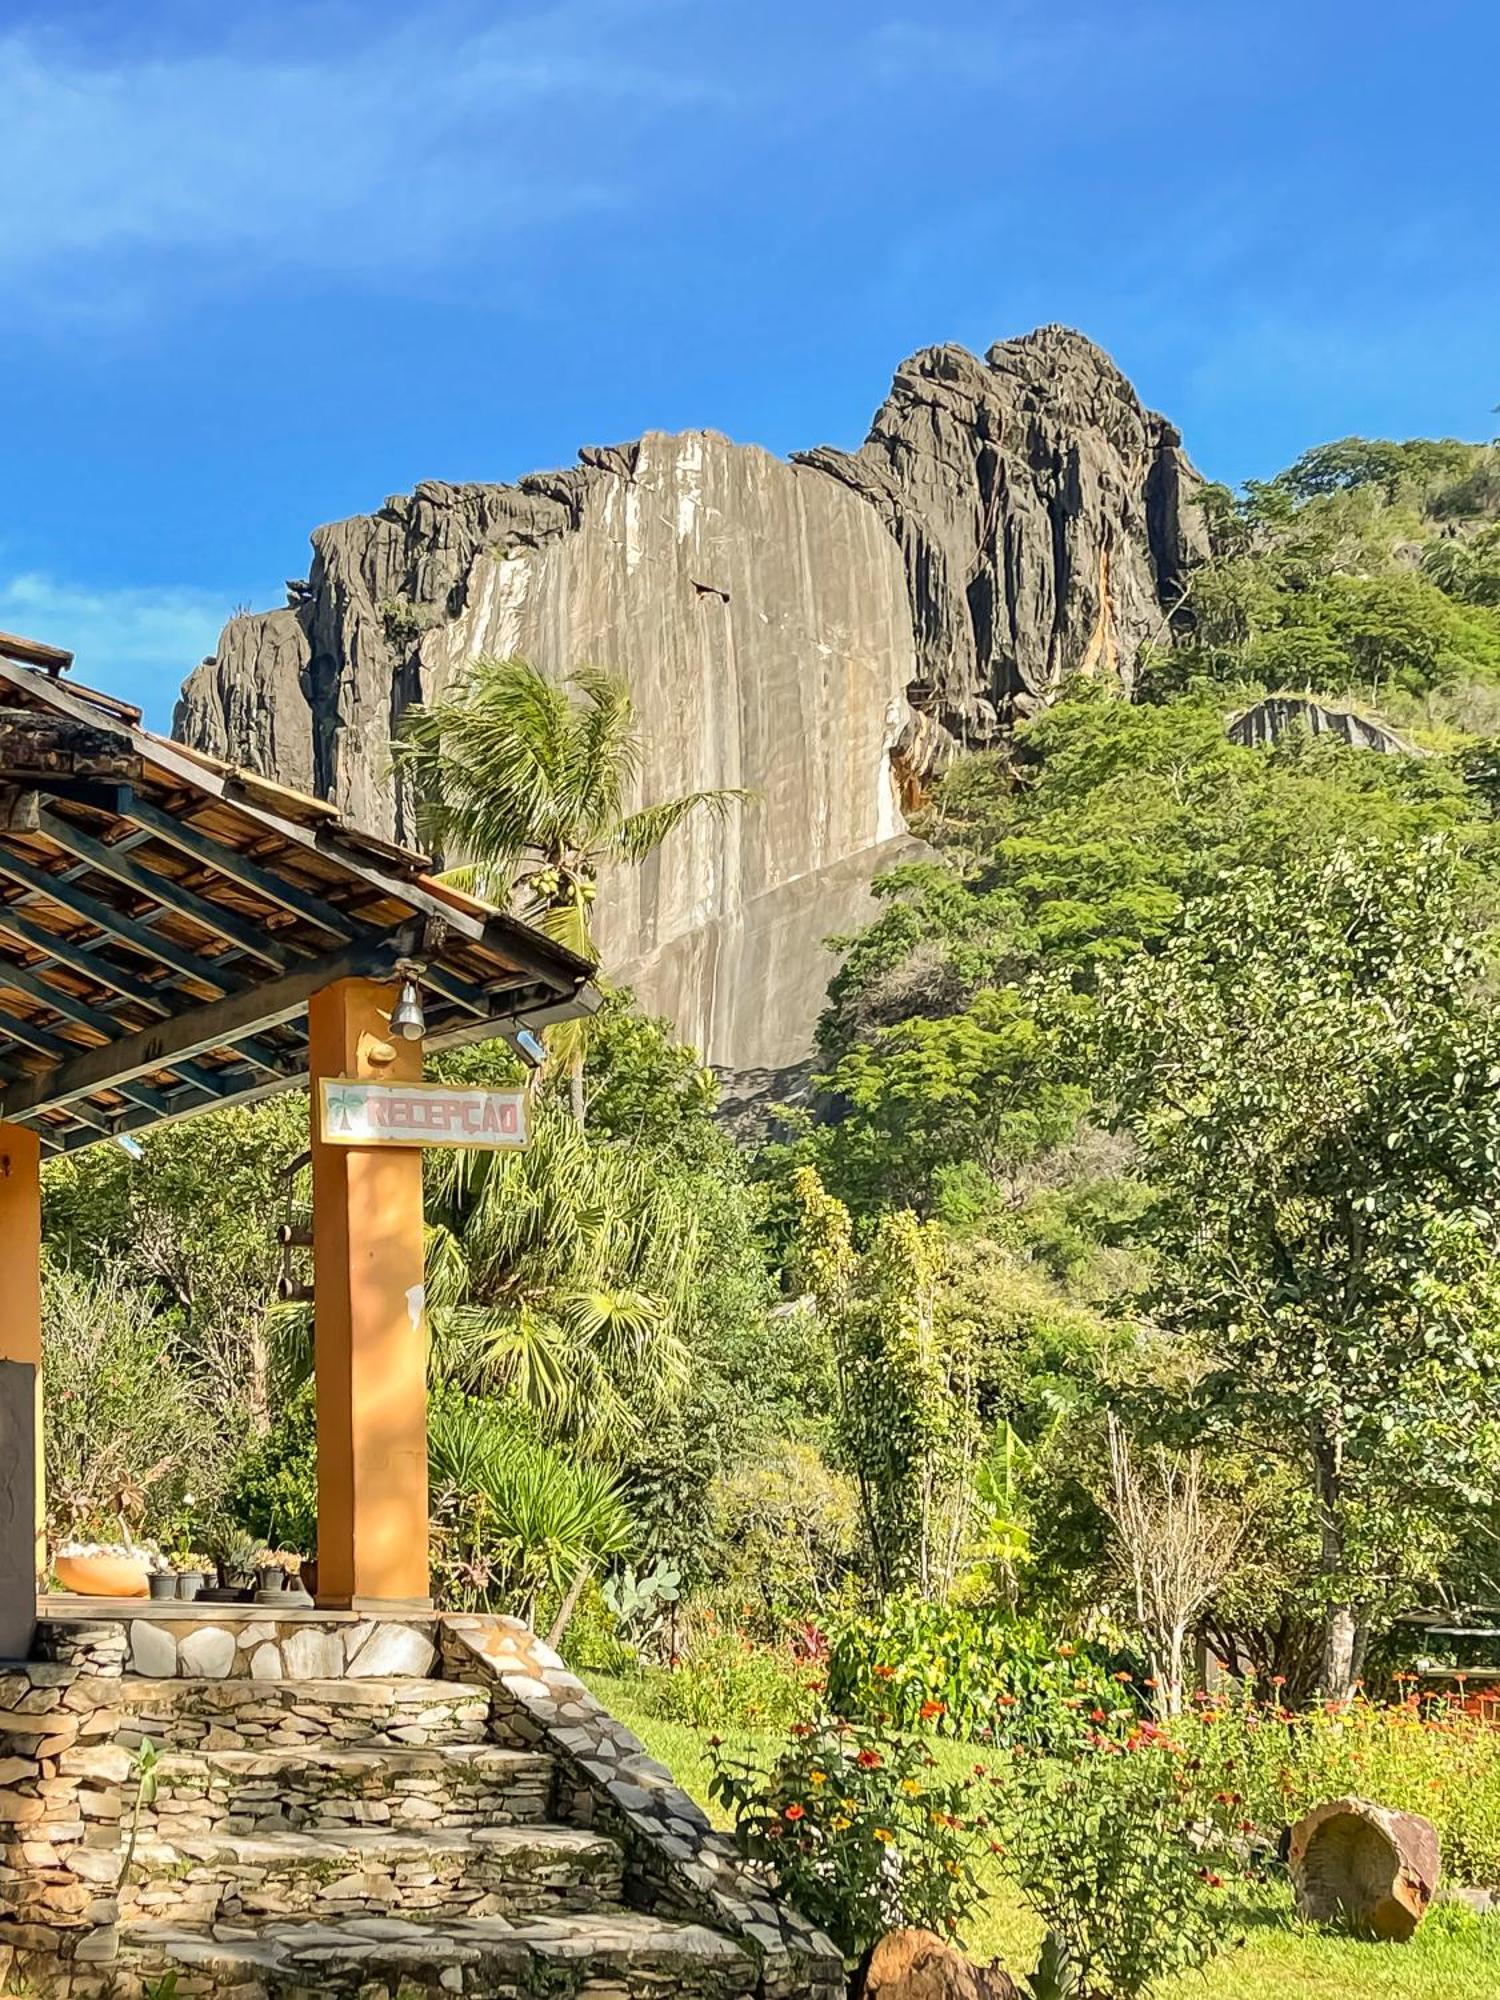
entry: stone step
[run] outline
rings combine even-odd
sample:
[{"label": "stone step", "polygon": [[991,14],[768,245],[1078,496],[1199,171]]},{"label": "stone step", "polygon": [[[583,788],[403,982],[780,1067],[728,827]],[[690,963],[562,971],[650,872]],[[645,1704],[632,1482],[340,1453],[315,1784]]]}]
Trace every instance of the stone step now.
[{"label": "stone step", "polygon": [[142,1830],[164,1841],[213,1834],[246,1834],[360,1826],[418,1830],[541,1823],[550,1816],[554,1766],[551,1757],[486,1743],[465,1743],[418,1749],[389,1746],[164,1752],[156,1765],[156,1798],[142,1813]]},{"label": "stone step", "polygon": [[196,1924],[262,1919],[376,1917],[397,1913],[438,1917],[502,1915],[600,1907],[622,1894],[623,1854],[614,1841],[578,1828],[538,1826],[478,1828],[457,1832],[418,1834],[372,1829],[138,1840],[129,1881],[121,1892],[121,1915]]},{"label": "stone step", "polygon": [[161,1749],[247,1750],[315,1745],[424,1747],[486,1739],[490,1700],[484,1687],[459,1681],[395,1679],[273,1681],[125,1678],[118,1682],[121,1723],[116,1740],[132,1749],[147,1736]]},{"label": "stone step", "polygon": [[565,1993],[579,2000],[750,2000],[757,1990],[757,1971],[747,1955],[731,1939],[698,1925],[669,1922],[619,1908],[593,1913],[510,1920],[497,1917],[446,1920],[348,1919],[331,1924],[220,1925],[190,1928],[138,1921],[125,1932],[111,1990],[114,2000],[143,2000],[168,1973],[175,1973],[178,2000],[232,1994],[235,2000],[355,2000],[355,1996],[399,1993],[403,2000],[450,2000],[454,1993],[494,2000],[534,2000],[539,1993]]}]

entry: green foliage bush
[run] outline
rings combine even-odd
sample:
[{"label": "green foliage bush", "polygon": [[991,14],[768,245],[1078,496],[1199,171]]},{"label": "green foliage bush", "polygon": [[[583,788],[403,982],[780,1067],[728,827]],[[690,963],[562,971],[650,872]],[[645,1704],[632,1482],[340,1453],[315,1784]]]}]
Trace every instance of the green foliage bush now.
[{"label": "green foliage bush", "polygon": [[795,1656],[787,1646],[763,1646],[700,1612],[680,1654],[672,1666],[638,1667],[629,1682],[631,1697],[643,1712],[659,1720],[726,1732],[783,1730],[811,1714],[822,1673],[808,1661]]},{"label": "green foliage bush", "polygon": [[833,1713],[864,1721],[885,1720],[902,1729],[924,1729],[985,1742],[1055,1747],[1073,1743],[1082,1722],[1117,1731],[1137,1715],[1128,1675],[1090,1645],[1052,1639],[1039,1624],[998,1610],[937,1603],[910,1595],[887,1599],[877,1611],[851,1621],[833,1637],[828,1660],[826,1697]]},{"label": "green foliage bush", "polygon": [[1023,1750],[1012,1759],[992,1791],[1002,1866],[1048,1928],[1047,1946],[1031,1991],[1047,2000],[1141,2000],[1172,1974],[1202,1967],[1230,1941],[1238,1914],[1226,1893],[1231,1876],[1243,1871],[1235,1856],[1242,1808],[1232,1792],[1219,1789],[1156,1730],[1146,1728],[1121,1744],[1094,1734],[1065,1759]]},{"label": "green foliage bush", "polygon": [[835,1610],[855,1564],[859,1526],[857,1491],[848,1476],[827,1466],[812,1445],[776,1438],[720,1475],[712,1490],[717,1596],[747,1626],[766,1639],[779,1637],[790,1623],[822,1620]]},{"label": "green foliage bush", "polygon": [[106,1261],[86,1275],[46,1257],[42,1277],[42,1329],[46,1392],[43,1402],[49,1524],[55,1537],[114,1542],[124,1534],[166,1535],[188,1506],[188,1494],[199,1502],[221,1477],[230,1446],[222,1431],[221,1414],[200,1392],[178,1314],[156,1311],[150,1289],[129,1280],[118,1262]]},{"label": "green foliage bush", "polygon": [[825,1930],[852,1962],[884,1932],[909,1925],[955,1935],[981,1895],[971,1866],[972,1832],[967,1785],[934,1779],[933,1760],[918,1741],[883,1729],[822,1719],[795,1727],[790,1740],[768,1765],[724,1754],[715,1742],[711,1796],[733,1814],[737,1841],[747,1857],[772,1865],[791,1900]]},{"label": "green foliage bush", "polygon": [[265,1437],[252,1444],[238,1461],[223,1503],[232,1520],[266,1546],[315,1553],[318,1500],[315,1386],[310,1379],[293,1394]]}]

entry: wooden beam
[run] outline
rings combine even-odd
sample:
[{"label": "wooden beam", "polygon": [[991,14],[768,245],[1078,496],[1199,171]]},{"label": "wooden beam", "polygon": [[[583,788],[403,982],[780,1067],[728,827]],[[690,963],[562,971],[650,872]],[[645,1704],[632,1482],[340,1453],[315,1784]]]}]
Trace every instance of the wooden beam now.
[{"label": "wooden beam", "polygon": [[410,956],[415,937],[403,929],[372,944],[361,944],[324,958],[303,961],[281,977],[182,1012],[171,1019],[125,1035],[102,1047],[79,1052],[55,1070],[5,1092],[4,1117],[14,1120],[41,1109],[67,1104],[96,1090],[112,1088],[216,1048],[238,1046],[244,1038],[295,1019],[304,1012],[310,995],[340,978],[388,976],[400,958]]},{"label": "wooden beam", "polygon": [[53,673],[65,671],[71,666],[74,656],[71,651],[9,633],[0,632],[0,656],[32,666],[41,667]]},{"label": "wooden beam", "polygon": [[125,809],[126,816],[136,825],[146,828],[187,856],[340,939],[351,940],[371,928],[297,884],[287,882],[252,857],[227,846],[137,795]]},{"label": "wooden beam", "polygon": [[[28,995],[75,1024],[86,1027],[111,1042],[132,1031],[111,1014],[64,989],[52,985],[40,975],[42,970],[0,957],[0,991],[8,987]],[[55,1060],[68,1060],[83,1047],[9,1017],[0,1020],[0,1029]],[[185,1061],[173,1066],[186,1083],[214,1093],[218,1090],[218,1074],[204,1069],[198,1064]],[[136,1101],[165,1109],[166,1098],[144,1085],[121,1086]],[[253,1063],[256,1055],[273,1053],[252,1042],[245,1052]],[[278,1067],[274,1063],[260,1062],[259,1067]]]},{"label": "wooden beam", "polygon": [[152,1012],[168,1016],[179,997],[170,988],[154,987],[111,963],[96,949],[38,925],[19,907],[0,902],[0,931],[15,937],[33,949],[81,973],[96,985],[102,985]]},{"label": "wooden beam", "polygon": [[52,809],[42,809],[39,829],[61,849],[138,893],[154,899],[168,909],[186,917],[233,946],[281,970],[297,957],[261,924],[221,907],[171,878],[143,865],[134,856],[110,843],[99,841]]},{"label": "wooden beam", "polygon": [[244,977],[158,934],[148,923],[127,914],[0,844],[0,874],[80,917],[150,962],[156,961],[183,977],[225,995],[245,987]]}]

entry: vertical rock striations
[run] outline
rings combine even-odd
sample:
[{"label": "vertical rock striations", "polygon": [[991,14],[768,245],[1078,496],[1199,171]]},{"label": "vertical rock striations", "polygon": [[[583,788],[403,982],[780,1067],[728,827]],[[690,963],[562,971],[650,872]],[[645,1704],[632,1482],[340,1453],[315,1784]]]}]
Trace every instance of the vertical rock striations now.
[{"label": "vertical rock striations", "polygon": [[903,851],[902,788],[951,741],[987,741],[1049,697],[1068,670],[1108,672],[1129,688],[1140,644],[1162,630],[1199,543],[1194,475],[1169,424],[1147,413],[1109,359],[1080,336],[1052,327],[994,348],[983,362],[955,347],[928,349],[903,365],[863,449],[851,455],[825,447],[789,463],[705,431],[582,451],[577,467],[504,486],[425,483],[371,514],[317,530],[309,579],[291,584],[286,609],[230,621],[216,653],[186,681],[174,728],[185,741],[328,797],[369,828],[412,839],[410,814],[391,783],[387,744],[406,704],[440,691],[475,653],[521,653],[558,675],[586,660],[623,673],[636,696],[647,746],[644,797],[721,784],[751,787],[760,801],[725,824],[697,824],[601,898],[608,964],[723,1066],[771,1070],[805,1055],[829,968],[821,939],[864,918],[871,876]]}]

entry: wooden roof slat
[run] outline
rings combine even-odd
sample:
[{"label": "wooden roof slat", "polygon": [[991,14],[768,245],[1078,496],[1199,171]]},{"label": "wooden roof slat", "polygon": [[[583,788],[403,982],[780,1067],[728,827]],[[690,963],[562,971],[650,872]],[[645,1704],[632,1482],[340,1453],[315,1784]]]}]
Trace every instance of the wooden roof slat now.
[{"label": "wooden roof slat", "polygon": [[0,655],[15,661],[56,673],[65,671],[71,666],[74,656],[70,651],[9,633],[0,632]]},{"label": "wooden roof slat", "polygon": [[333,807],[142,730],[135,709],[7,660],[0,646],[0,783],[20,805],[0,814],[0,878],[20,891],[0,906],[1,1116],[32,1124],[51,1153],[225,1102],[251,1103],[306,1075],[306,1001],[321,986],[343,977],[389,978],[400,958],[421,959],[433,1047],[513,1029],[520,1020],[587,1011],[587,966],[514,918],[433,880],[424,855],[346,824]]},{"label": "wooden roof slat", "polygon": [[153,898],[166,909],[187,916],[205,931],[279,968],[289,961],[289,953],[264,928],[237,916],[165,875],[148,868],[131,853],[123,853],[110,843],[97,841],[56,811],[44,809],[40,816],[41,827],[59,848],[148,898]]},{"label": "wooden roof slat", "polygon": [[236,1047],[242,1039],[298,1016],[314,991],[346,977],[388,977],[401,957],[410,955],[416,937],[396,935],[353,947],[327,958],[305,961],[278,978],[185,1011],[171,1019],[78,1054],[54,1072],[6,1095],[5,1114],[11,1119],[162,1069],[219,1047]]}]

